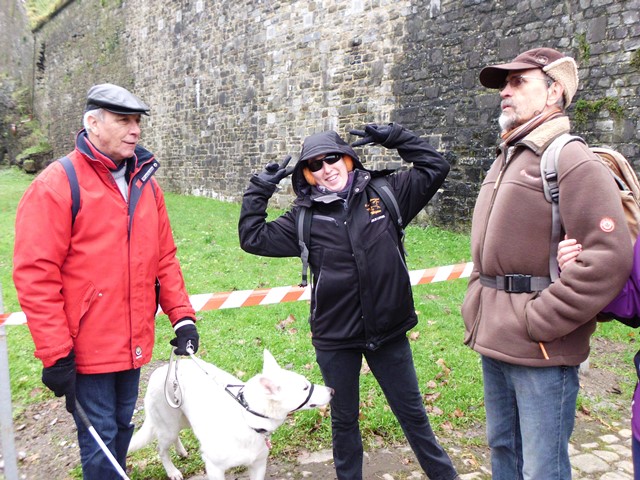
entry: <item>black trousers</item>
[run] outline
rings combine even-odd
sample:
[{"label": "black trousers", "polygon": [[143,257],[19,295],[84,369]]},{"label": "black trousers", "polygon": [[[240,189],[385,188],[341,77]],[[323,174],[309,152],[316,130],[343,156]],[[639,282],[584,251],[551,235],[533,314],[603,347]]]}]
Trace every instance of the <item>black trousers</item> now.
[{"label": "black trousers", "polygon": [[359,379],[363,354],[366,359],[369,367],[382,389],[392,411],[398,420],[411,447],[428,478],[434,480],[453,480],[457,474],[448,455],[439,444],[431,428],[422,400],[409,343],[406,337],[402,337],[398,340],[387,344],[374,351],[361,351],[349,350],[327,351],[316,349],[316,358],[326,385],[335,389],[335,394],[331,402],[331,414],[334,463],[338,480],[362,480],[363,448],[359,425]]}]

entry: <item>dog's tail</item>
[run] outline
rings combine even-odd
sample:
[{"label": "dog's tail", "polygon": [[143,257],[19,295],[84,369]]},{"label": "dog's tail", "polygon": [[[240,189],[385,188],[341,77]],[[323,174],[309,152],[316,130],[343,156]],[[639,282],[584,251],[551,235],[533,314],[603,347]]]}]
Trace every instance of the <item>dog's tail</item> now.
[{"label": "dog's tail", "polygon": [[145,419],[141,428],[137,431],[135,433],[132,438],[128,449],[128,453],[134,452],[144,447],[150,443],[154,440],[154,435],[151,423],[148,419]]}]

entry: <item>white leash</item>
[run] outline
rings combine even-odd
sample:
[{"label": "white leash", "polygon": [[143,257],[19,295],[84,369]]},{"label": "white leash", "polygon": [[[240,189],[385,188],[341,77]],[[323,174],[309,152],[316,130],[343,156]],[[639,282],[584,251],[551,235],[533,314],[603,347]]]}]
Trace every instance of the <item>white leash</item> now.
[{"label": "white leash", "polygon": [[208,376],[209,376],[209,374],[206,370],[202,364],[202,360],[201,360],[197,357],[195,355],[192,348],[187,348],[187,352],[196,365]]},{"label": "white leash", "polygon": [[[165,380],[165,387],[164,392],[167,403],[173,408],[179,408],[182,404],[182,392],[179,383],[177,374],[179,361],[176,362],[174,350],[171,351],[171,352],[167,374]],[[188,343],[186,350],[190,357],[194,362],[196,366],[208,376],[209,374],[202,364],[202,360],[195,356],[194,350],[190,343]],[[170,382],[171,372],[175,372],[174,377],[172,382]]]},{"label": "white leash", "polygon": [[[178,363],[175,359],[174,349],[172,350],[170,356],[169,364],[166,375],[164,392],[166,401],[169,406],[175,409],[180,407],[182,403],[182,394],[177,375]],[[171,371],[174,371],[174,377],[172,382],[170,382]]]}]

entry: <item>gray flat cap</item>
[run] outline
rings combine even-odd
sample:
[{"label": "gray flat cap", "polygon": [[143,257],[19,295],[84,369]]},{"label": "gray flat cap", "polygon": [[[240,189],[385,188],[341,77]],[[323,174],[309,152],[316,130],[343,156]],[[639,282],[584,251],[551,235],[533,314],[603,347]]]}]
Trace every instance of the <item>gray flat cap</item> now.
[{"label": "gray flat cap", "polygon": [[102,108],[111,112],[121,114],[142,114],[149,115],[150,108],[139,98],[124,88],[113,84],[106,83],[92,86],[88,92],[85,112],[93,109]]}]

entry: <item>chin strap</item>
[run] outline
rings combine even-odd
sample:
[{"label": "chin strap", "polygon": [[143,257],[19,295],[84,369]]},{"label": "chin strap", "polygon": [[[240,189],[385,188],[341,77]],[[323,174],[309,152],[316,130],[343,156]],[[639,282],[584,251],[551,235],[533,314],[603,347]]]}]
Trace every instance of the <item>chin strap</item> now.
[{"label": "chin strap", "polygon": [[315,387],[313,383],[309,382],[309,392],[307,396],[303,402],[296,408],[295,409],[290,411],[289,413],[292,413],[299,410],[305,406],[308,402],[313,394],[314,390]]}]

